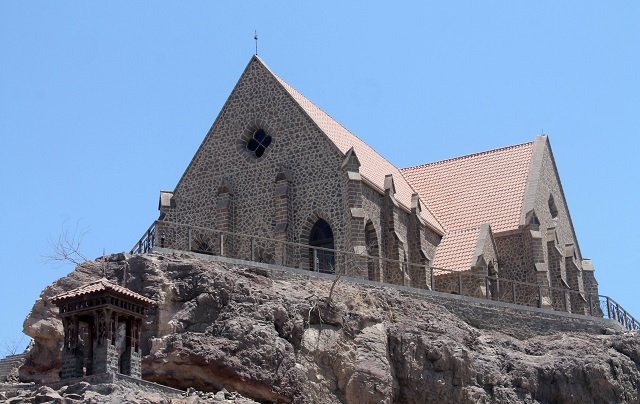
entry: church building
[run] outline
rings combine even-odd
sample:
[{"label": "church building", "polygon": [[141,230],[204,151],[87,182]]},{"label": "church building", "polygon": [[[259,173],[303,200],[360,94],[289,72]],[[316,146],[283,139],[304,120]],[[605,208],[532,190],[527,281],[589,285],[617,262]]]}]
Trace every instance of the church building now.
[{"label": "church building", "polygon": [[[586,314],[587,308],[585,294],[598,294],[591,262],[582,257],[548,138],[542,134],[525,143],[413,167],[398,168],[271,71],[259,57],[253,56],[173,192],[161,191],[157,229],[162,246],[224,255],[228,251],[245,251],[240,238],[232,239],[233,234],[253,235],[272,240],[317,248],[299,248],[297,254],[264,243],[259,260],[282,265],[333,273],[335,266],[333,250],[380,258],[381,263],[363,265],[356,276],[375,281],[429,289],[439,280],[443,289],[453,273],[470,273],[552,287],[541,299],[540,306]],[[215,243],[198,236],[196,229],[212,229],[229,235]],[[189,226],[188,246],[184,244],[184,227]],[[583,292],[567,294],[561,290]],[[252,246],[251,258],[257,260]]]}]

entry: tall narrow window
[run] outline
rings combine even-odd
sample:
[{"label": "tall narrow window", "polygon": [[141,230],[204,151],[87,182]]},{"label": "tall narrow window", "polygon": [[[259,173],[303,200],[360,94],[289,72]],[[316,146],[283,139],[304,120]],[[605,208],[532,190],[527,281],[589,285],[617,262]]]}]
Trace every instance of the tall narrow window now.
[{"label": "tall narrow window", "polygon": [[334,248],[335,250],[333,234],[331,227],[325,220],[319,219],[314,225],[310,233],[309,244],[313,247],[319,247],[310,249],[310,266],[312,270],[322,272],[327,272],[331,273],[335,272]]},{"label": "tall narrow window", "polygon": [[[366,252],[368,256],[373,257],[379,257],[379,247],[377,235],[373,224],[371,221],[367,221],[365,228],[365,234]],[[369,280],[373,280],[380,281],[380,275],[379,260],[375,258],[367,258],[368,278]]]},{"label": "tall narrow window", "polygon": [[558,216],[558,210],[555,203],[553,196],[554,195],[550,195],[549,198],[548,203],[549,209],[552,219],[556,219]]}]

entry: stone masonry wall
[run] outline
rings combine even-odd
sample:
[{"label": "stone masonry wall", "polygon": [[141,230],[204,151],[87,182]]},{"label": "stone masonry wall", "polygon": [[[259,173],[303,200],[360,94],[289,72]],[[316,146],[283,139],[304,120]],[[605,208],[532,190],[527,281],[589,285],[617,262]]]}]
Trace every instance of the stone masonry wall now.
[{"label": "stone masonry wall", "polygon": [[[563,196],[554,166],[549,147],[545,145],[542,163],[542,169],[538,186],[535,204],[535,212],[540,224],[540,231],[544,231],[550,228],[555,228],[558,240],[558,245],[563,246],[567,244],[571,244],[576,245],[576,241],[570,221],[567,204]],[[557,209],[557,217],[554,219],[551,214],[549,207],[549,196],[552,195]],[[580,261],[582,258],[578,249],[576,249],[577,260]],[[548,252],[544,251],[546,257]]]},{"label": "stone masonry wall", "polygon": [[[535,213],[540,223],[539,227],[541,232],[553,230],[557,239],[557,247],[563,256],[566,246],[575,246],[572,250],[575,255],[574,261],[577,268],[576,276],[582,278],[581,255],[570,219],[568,207],[563,195],[548,143],[545,143],[540,179],[535,200]],[[556,301],[552,303],[554,307],[566,305],[564,296],[556,296]],[[560,267],[561,278],[566,281],[566,275],[565,260],[561,258]],[[548,250],[551,244],[548,239],[543,245],[543,256],[548,257],[550,253]],[[551,196],[557,212],[554,218],[548,202]],[[579,287],[583,285],[582,279],[576,280],[575,285]],[[552,275],[547,266],[548,276]]]},{"label": "stone masonry wall", "polygon": [[[358,156],[342,154],[320,130],[281,86],[261,62],[252,59],[175,190],[172,205],[162,207],[164,221],[307,244],[313,224],[319,219],[325,219],[332,228],[336,250],[365,252],[365,224],[370,220],[375,229],[381,257],[409,260],[408,226],[410,213],[393,204],[384,203],[386,196],[358,179]],[[286,248],[264,241],[256,241],[253,247],[247,238],[227,236],[221,242],[219,234],[202,230],[189,232],[187,228],[164,225],[159,231],[163,236],[165,246],[250,259],[252,250],[258,261],[276,263],[286,261],[287,265],[303,268],[310,267],[311,254],[304,248]],[[247,150],[246,145],[257,129],[263,129],[273,140],[261,158]],[[409,273],[400,266],[379,265],[381,278],[400,284],[411,284]],[[440,237],[422,225],[416,243],[420,243],[430,261]],[[361,277],[368,277],[366,261],[362,266]],[[424,276],[418,282],[426,288]]]},{"label": "stone masonry wall", "polygon": [[[553,161],[550,149],[546,140],[541,149],[540,164],[540,173],[537,184],[534,206],[534,212],[539,224],[529,224],[518,232],[504,235],[497,235],[496,240],[498,251],[501,277],[514,280],[558,287],[563,287],[562,279],[566,281],[565,259],[561,256],[566,246],[578,246],[571,224],[567,205],[564,199]],[[543,294],[543,305],[549,305],[558,308],[569,308],[571,304],[566,301],[564,293],[549,294],[546,290]],[[581,260],[579,249],[575,247],[576,276],[582,277]],[[520,303],[530,303],[537,297],[532,296]],[[519,290],[518,295],[526,295],[529,291]],[[550,246],[560,251],[560,256],[554,251],[550,251]],[[579,286],[585,283],[577,279],[574,283]],[[550,208],[550,195],[554,206]],[[548,261],[553,255],[553,263]]]},{"label": "stone masonry wall", "polygon": [[[382,224],[381,224],[383,208],[383,195],[378,192],[367,185],[363,183],[362,190],[362,206],[365,213],[365,221],[371,221],[375,230],[377,239],[380,246],[382,245],[381,234],[382,236]],[[384,257],[384,249],[379,248],[380,256]]]},{"label": "stone masonry wall", "polygon": [[[336,248],[345,250],[349,247],[344,235],[348,234],[345,204],[341,188],[344,174],[340,168],[343,158],[339,151],[303,112],[260,62],[254,59],[248,66],[174,192],[175,208],[164,208],[165,221],[215,228],[216,208],[219,197],[217,190],[224,184],[228,185],[233,207],[230,231],[258,235],[271,238],[275,236],[275,208],[276,178],[282,167],[292,168],[288,193],[291,212],[291,224],[295,242],[308,243],[309,234],[303,234],[304,225],[311,220],[324,219],[332,226]],[[246,149],[246,142],[257,129],[263,129],[273,140],[262,157],[258,158]],[[249,251],[250,246],[241,245],[247,241],[236,240],[237,251]]]},{"label": "stone masonry wall", "polygon": [[595,317],[563,315],[563,313],[551,312],[541,309],[519,307],[490,303],[485,303],[457,296],[447,297],[442,297],[434,295],[427,295],[422,297],[442,305],[459,316],[472,326],[483,329],[493,330],[519,338],[528,338],[538,335],[548,335],[560,332],[582,332],[592,334],[604,333],[607,328],[619,330],[621,326],[614,321]]},{"label": "stone masonry wall", "polygon": [[533,264],[529,259],[528,248],[528,244],[525,239],[525,236],[521,233],[517,233],[495,238],[499,259],[499,268],[501,277],[522,282],[535,282],[535,277],[532,276],[532,268],[535,268]]}]

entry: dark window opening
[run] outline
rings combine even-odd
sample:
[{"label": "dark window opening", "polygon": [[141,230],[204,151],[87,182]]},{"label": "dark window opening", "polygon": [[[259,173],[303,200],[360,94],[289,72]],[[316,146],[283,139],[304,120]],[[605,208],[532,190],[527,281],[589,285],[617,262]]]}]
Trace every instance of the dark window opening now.
[{"label": "dark window opening", "polygon": [[309,245],[320,248],[310,248],[310,266],[312,270],[321,272],[334,273],[335,271],[335,264],[334,251],[328,251],[323,249],[335,250],[335,249],[332,229],[326,221],[320,218],[314,225],[311,231],[309,239]]},{"label": "dark window opening", "polygon": [[248,141],[246,146],[248,151],[252,152],[257,158],[261,157],[272,142],[272,138],[262,129],[258,129]]},{"label": "dark window opening", "polygon": [[535,214],[535,213],[531,216],[530,224],[534,226],[538,226],[540,225],[540,221],[539,220]]},{"label": "dark window opening", "polygon": [[555,203],[554,199],[552,195],[550,195],[548,202],[549,209],[552,219],[556,219],[558,216],[558,210]]},{"label": "dark window opening", "polygon": [[[368,221],[365,226],[365,232],[366,254],[372,257],[379,257],[379,246],[376,232],[372,222]],[[379,280],[379,260],[375,258],[367,258],[368,278],[370,280]]]},{"label": "dark window opening", "polygon": [[425,267],[425,269],[428,269],[430,262],[426,255],[425,254],[421,249],[419,252],[420,261],[420,265]]}]

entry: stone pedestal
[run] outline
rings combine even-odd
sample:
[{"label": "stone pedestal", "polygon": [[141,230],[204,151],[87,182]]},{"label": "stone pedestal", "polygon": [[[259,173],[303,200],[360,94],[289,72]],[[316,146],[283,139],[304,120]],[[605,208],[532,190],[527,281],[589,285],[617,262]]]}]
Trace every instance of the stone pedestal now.
[{"label": "stone pedestal", "polygon": [[84,375],[83,368],[83,357],[70,350],[66,349],[63,352],[62,361],[62,365],[60,373],[60,377],[63,379],[68,378],[82,377]]},{"label": "stone pedestal", "polygon": [[108,344],[94,347],[93,362],[93,367],[94,373],[118,373],[120,370],[118,365],[119,361],[119,355],[116,346],[112,344]]},{"label": "stone pedestal", "polygon": [[141,378],[141,354],[130,348],[128,348],[123,354],[121,358],[121,373],[137,378]]}]

